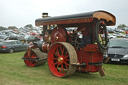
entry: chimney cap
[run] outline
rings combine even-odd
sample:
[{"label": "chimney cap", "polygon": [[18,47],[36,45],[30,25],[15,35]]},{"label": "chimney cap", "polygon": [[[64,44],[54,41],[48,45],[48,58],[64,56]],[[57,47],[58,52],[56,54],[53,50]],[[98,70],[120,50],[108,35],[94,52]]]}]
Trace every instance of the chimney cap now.
[{"label": "chimney cap", "polygon": [[47,12],[43,12],[45,13],[42,13],[42,16],[43,18],[48,17],[48,13]]}]

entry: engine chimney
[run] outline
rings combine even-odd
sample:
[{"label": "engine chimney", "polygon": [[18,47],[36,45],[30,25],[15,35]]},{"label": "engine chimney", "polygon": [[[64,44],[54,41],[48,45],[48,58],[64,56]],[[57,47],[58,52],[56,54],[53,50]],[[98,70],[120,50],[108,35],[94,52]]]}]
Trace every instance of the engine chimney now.
[{"label": "engine chimney", "polygon": [[49,13],[42,13],[42,18],[49,17],[48,14]]}]

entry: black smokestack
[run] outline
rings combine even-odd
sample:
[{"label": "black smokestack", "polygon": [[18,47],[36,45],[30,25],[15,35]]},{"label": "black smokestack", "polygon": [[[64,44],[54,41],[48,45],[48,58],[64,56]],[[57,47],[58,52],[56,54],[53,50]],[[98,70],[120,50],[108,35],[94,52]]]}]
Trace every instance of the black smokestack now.
[{"label": "black smokestack", "polygon": [[42,16],[43,18],[48,17],[48,13],[42,13]]}]

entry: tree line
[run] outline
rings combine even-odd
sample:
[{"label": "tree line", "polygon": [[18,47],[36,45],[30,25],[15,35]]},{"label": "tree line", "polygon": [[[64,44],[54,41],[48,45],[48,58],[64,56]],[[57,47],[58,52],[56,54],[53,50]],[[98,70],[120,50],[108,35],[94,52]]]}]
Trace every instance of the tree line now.
[{"label": "tree line", "polygon": [[[8,28],[1,26],[0,27],[0,31],[5,30],[11,29],[12,30],[19,29],[15,26],[9,26]],[[32,29],[33,28],[32,24],[28,24],[23,27],[25,28],[28,29],[26,28],[31,28]],[[21,28],[22,28],[22,27],[21,26]]]},{"label": "tree line", "polygon": [[[11,30],[19,29],[15,26],[9,26],[8,28],[0,26],[0,31],[4,30],[13,29]],[[116,27],[119,29],[122,29],[128,27],[128,26],[127,26],[124,24],[120,24]],[[25,28],[28,29],[26,28],[31,28],[32,29],[33,28],[32,24],[28,24],[23,27]]]}]

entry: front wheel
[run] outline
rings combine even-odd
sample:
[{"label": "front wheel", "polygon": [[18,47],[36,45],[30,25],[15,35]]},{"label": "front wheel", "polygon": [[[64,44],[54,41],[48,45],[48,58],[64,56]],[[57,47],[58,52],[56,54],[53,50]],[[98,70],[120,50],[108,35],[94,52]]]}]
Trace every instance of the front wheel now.
[{"label": "front wheel", "polygon": [[54,43],[51,47],[48,53],[48,65],[51,72],[54,76],[59,77],[66,77],[72,75],[76,70],[77,66],[71,64],[78,62],[77,61],[77,56],[76,52],[74,48],[71,44],[64,42],[56,42],[58,43]]},{"label": "front wheel", "polygon": [[[30,67],[35,67],[37,63],[37,61],[35,60],[24,60],[25,64]],[[32,58],[37,58],[37,56],[32,50],[31,55],[30,57],[28,56],[28,52],[27,51],[24,55],[24,58]]]},{"label": "front wheel", "polygon": [[46,53],[42,53],[39,49],[32,49],[32,51],[30,55],[31,56],[28,56],[28,52],[25,53],[23,58],[26,65],[30,67],[33,67],[43,65],[46,63],[47,59],[46,55],[47,57],[47,54]]}]

